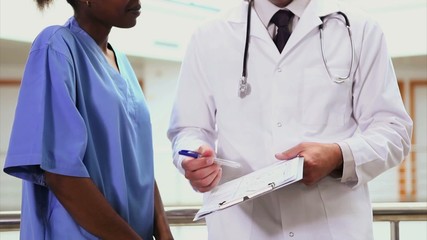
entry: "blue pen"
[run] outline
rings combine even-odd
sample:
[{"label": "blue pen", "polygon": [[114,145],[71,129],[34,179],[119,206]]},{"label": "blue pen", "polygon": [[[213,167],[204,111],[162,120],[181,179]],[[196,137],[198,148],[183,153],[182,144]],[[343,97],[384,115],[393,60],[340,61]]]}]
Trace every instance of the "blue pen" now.
[{"label": "blue pen", "polygon": [[[217,164],[222,165],[223,165],[234,168],[238,168],[241,166],[240,163],[239,163],[232,161],[218,158],[214,158],[214,160]],[[201,156],[199,152],[188,150],[180,150],[178,153],[181,155],[195,158],[199,158]]]}]

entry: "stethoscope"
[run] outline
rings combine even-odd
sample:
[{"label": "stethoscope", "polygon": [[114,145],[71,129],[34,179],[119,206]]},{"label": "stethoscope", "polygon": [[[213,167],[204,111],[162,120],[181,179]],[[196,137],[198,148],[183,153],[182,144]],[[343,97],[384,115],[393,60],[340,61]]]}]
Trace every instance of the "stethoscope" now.
[{"label": "stethoscope", "polygon": [[[336,83],[340,84],[349,79],[352,71],[353,66],[354,54],[354,49],[353,40],[350,27],[350,23],[347,16],[343,12],[339,11],[338,12],[321,17],[322,24],[318,26],[320,33],[320,44],[322,59],[326,70],[330,78]],[[348,32],[351,49],[351,60],[349,70],[346,76],[340,76],[333,74],[328,66],[327,60],[324,54],[324,48],[323,33],[324,25],[328,20],[332,19],[332,15],[336,15],[337,14],[344,18],[346,28]],[[251,85],[247,81],[247,64],[250,35],[251,8],[252,6],[253,0],[248,0],[247,22],[245,44],[243,60],[242,75],[239,82],[239,88],[238,94],[240,98],[243,98],[250,94],[251,90]]]}]

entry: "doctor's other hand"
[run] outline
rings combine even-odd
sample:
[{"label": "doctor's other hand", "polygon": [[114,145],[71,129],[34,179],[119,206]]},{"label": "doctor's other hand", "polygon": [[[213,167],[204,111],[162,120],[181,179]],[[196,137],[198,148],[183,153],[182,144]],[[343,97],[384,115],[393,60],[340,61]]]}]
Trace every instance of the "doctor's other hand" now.
[{"label": "doctor's other hand", "polygon": [[302,182],[307,185],[311,185],[316,183],[325,177],[329,175],[334,171],[341,169],[343,164],[343,159],[341,149],[338,144],[334,143],[325,143],[303,142],[281,153],[275,155],[277,159],[282,160],[289,160],[297,156],[305,157],[304,158],[303,177]]},{"label": "doctor's other hand", "polygon": [[208,146],[203,145],[196,151],[200,153],[200,157],[196,158],[185,158],[182,162],[182,166],[185,171],[185,178],[187,178],[194,189],[199,192],[205,192],[209,191],[217,185],[221,178],[222,174],[222,170],[220,166],[214,162],[215,153],[214,153],[213,149]]}]

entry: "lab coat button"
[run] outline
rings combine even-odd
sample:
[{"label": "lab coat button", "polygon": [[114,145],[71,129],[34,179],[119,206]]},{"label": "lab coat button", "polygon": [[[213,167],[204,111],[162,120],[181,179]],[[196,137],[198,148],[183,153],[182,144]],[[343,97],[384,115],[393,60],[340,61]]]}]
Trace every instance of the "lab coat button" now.
[{"label": "lab coat button", "polygon": [[293,232],[289,232],[289,236],[292,237],[294,237],[294,233]]},{"label": "lab coat button", "polygon": [[282,123],[281,122],[277,122],[277,127],[282,127]]},{"label": "lab coat button", "polygon": [[282,69],[281,68],[277,68],[278,73],[279,72],[282,72]]}]

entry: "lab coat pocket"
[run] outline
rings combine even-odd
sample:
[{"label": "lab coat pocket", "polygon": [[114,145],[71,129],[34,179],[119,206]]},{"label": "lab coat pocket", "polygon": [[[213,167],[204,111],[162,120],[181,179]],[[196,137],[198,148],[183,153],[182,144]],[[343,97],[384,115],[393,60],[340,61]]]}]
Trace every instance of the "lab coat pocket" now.
[{"label": "lab coat pocket", "polygon": [[[350,78],[340,83],[335,82],[329,75],[325,68],[308,68],[304,70],[303,80],[300,89],[300,93],[298,97],[300,100],[301,118],[301,122],[305,125],[320,126],[324,127],[328,125],[335,126],[342,126],[351,113],[351,93],[352,81]],[[332,74],[340,76],[345,76],[349,69],[337,69],[331,68],[330,70]]]}]

